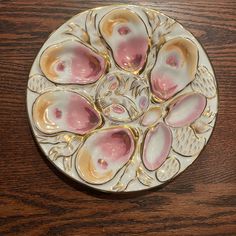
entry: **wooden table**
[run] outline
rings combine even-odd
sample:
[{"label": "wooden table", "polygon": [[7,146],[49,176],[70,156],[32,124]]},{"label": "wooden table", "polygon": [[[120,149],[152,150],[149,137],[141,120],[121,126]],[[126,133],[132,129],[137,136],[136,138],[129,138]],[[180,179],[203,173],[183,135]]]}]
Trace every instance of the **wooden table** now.
[{"label": "wooden table", "polygon": [[[207,236],[214,235],[225,236],[236,235],[236,79],[236,1],[210,0],[189,1],[128,1],[133,4],[138,3],[159,8],[164,13],[178,20],[199,39],[208,53],[214,67],[219,87],[220,102],[218,119],[212,138],[195,163],[180,176],[162,189],[156,189],[139,194],[119,195],[105,194],[90,190],[76,183],[59,173],[46,159],[40,151],[33,139],[28,122],[26,107],[26,89],[29,72],[33,61],[38,51],[51,32],[75,14],[90,8],[111,4],[110,0],[84,1],[72,0],[68,1],[54,0],[43,1],[35,0],[0,0],[0,7],[0,112],[0,151],[0,235],[66,235],[71,236],[76,235],[164,235],[169,236],[196,235]],[[120,1],[111,1],[116,4]]]}]

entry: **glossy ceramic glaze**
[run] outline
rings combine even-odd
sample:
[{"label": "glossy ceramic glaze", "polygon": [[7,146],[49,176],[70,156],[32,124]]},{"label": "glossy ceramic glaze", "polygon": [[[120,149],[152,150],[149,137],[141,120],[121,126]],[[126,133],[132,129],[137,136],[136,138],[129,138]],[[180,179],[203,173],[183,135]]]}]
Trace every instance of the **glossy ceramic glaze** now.
[{"label": "glossy ceramic glaze", "polygon": [[218,102],[217,97],[217,87],[212,67],[205,52],[194,36],[182,27],[179,23],[157,11],[148,8],[129,5],[118,5],[98,8],[78,14],[52,33],[39,52],[33,64],[29,77],[27,95],[27,105],[30,122],[35,136],[41,148],[50,161],[64,173],[79,182],[99,190],[112,192],[123,191],[137,191],[152,188],[169,181],[186,169],[198,156],[210,137],[215,123]]}]

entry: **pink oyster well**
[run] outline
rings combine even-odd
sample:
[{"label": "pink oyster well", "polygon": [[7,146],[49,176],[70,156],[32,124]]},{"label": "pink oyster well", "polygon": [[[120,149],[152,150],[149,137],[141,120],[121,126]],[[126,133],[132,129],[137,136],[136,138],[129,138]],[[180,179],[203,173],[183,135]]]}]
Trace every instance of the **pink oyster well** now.
[{"label": "pink oyster well", "polygon": [[106,62],[104,58],[92,50],[81,43],[73,40],[69,40],[58,44],[51,46],[44,51],[40,59],[40,65],[43,72],[49,80],[56,83],[67,84],[88,84],[96,82],[104,73],[106,68]]},{"label": "pink oyster well", "polygon": [[191,41],[187,39],[181,38],[176,38],[166,42],[160,50],[158,54],[157,60],[155,65],[151,73],[151,78],[150,78],[152,93],[158,98],[162,100],[166,100],[173,96],[184,88],[192,81],[193,81],[197,70],[198,56],[198,51],[196,45]]},{"label": "pink oyster well", "polygon": [[170,129],[163,123],[159,123],[155,128],[151,128],[148,132],[145,138],[143,148],[143,155],[142,157],[144,166],[149,170],[153,171],[154,170],[155,170],[162,165],[162,164],[166,159],[170,151],[172,143],[172,135]]},{"label": "pink oyster well", "polygon": [[114,128],[105,129],[90,135],[79,151],[76,158],[76,168],[79,175],[82,179],[89,183],[94,184],[101,184],[106,182],[112,179],[119,169],[120,169],[128,162],[132,155],[134,151],[135,147],[134,138],[132,132],[127,128],[116,127]]},{"label": "pink oyster well", "polygon": [[97,111],[90,103],[87,99],[77,93],[68,91],[60,91],[55,91],[47,92],[38,97],[35,102],[33,106],[33,119],[38,129],[43,132],[49,134],[65,131],[72,132],[78,134],[83,135],[95,129],[102,124],[101,117]]},{"label": "pink oyster well", "polygon": [[128,9],[115,9],[107,14],[103,17],[100,23],[100,30],[103,37],[107,43],[111,48],[116,62],[121,68],[127,71],[134,72],[140,71],[143,67],[145,63],[147,57],[147,53],[149,46],[148,35],[144,24],[140,17],[135,13]]},{"label": "pink oyster well", "polygon": [[173,101],[169,107],[169,114],[166,116],[165,121],[169,126],[176,127],[182,127],[190,124],[200,117],[206,106],[206,98],[204,95],[196,93],[191,93],[189,94],[183,95],[177,98]]}]

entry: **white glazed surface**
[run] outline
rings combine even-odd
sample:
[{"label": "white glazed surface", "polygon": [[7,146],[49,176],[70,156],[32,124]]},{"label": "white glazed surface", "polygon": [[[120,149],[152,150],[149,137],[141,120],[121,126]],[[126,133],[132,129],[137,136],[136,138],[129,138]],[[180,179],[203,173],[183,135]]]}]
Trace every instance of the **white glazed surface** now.
[{"label": "white glazed surface", "polygon": [[[177,94],[175,98],[186,93],[199,92],[207,97],[207,104],[204,112],[198,120],[203,122],[207,127],[198,135],[196,141],[196,135],[192,130],[192,126],[184,127],[176,131],[177,128],[173,128],[173,145],[165,162],[157,169],[153,171],[148,170],[143,164],[141,150],[144,139],[149,127],[140,125],[142,118],[140,114],[129,122],[115,121],[104,116],[101,111],[104,121],[102,129],[109,128],[116,126],[127,127],[133,129],[135,134],[139,132],[139,138],[135,139],[137,149],[135,150],[133,158],[124,166],[120,169],[110,181],[102,184],[92,184],[87,182],[81,178],[76,169],[76,155],[82,146],[84,141],[83,137],[67,132],[58,133],[56,137],[44,133],[40,133],[36,127],[32,115],[33,105],[37,97],[44,92],[59,90],[74,91],[86,97],[91,103],[96,104],[97,89],[102,78],[93,84],[84,85],[60,84],[62,85],[55,84],[45,78],[40,68],[40,58],[45,49],[51,46],[67,40],[75,39],[76,32],[71,34],[66,33],[72,28],[68,27],[72,24],[79,25],[81,28],[86,29],[86,20],[89,14],[96,14],[96,22],[95,26],[98,30],[99,21],[110,11],[117,8],[127,8],[139,15],[145,25],[150,38],[152,37],[152,28],[149,21],[147,12],[156,14],[161,22],[165,22],[172,19],[156,11],[146,8],[129,5],[121,6],[110,6],[94,9],[76,15],[50,35],[50,36],[40,50],[34,62],[30,73],[27,94],[27,106],[29,117],[33,132],[43,152],[54,165],[63,173],[75,180],[98,190],[111,192],[122,191],[136,191],[143,190],[159,186],[182,172],[199,156],[200,152],[210,137],[215,123],[218,103],[216,83],[213,70],[209,60],[205,52],[202,47],[193,35],[182,27],[179,23],[175,22],[168,32],[163,32],[165,41],[178,37],[189,38],[197,47],[199,56],[198,61],[198,71],[194,83],[189,85]],[[183,142],[181,146],[191,147],[189,143],[185,144],[190,136],[192,141],[200,150],[195,153],[187,150],[182,152],[191,155],[183,155],[178,152],[181,148],[179,143]],[[203,73],[206,77],[204,81],[214,84],[213,89],[210,84],[208,93],[203,88],[196,85],[198,79]],[[150,103],[149,108],[158,107],[165,108],[171,104],[172,98],[163,103]],[[115,65],[111,54],[108,55],[111,57],[111,64],[107,72],[112,73],[117,70],[126,73],[120,68]],[[103,46],[94,43],[96,40],[90,40],[91,46],[100,52],[103,50]],[[147,80],[148,75],[145,72],[149,65],[147,62],[146,67],[142,73],[136,76],[143,80]],[[160,119],[157,114],[158,120],[151,123],[153,124],[164,122],[164,113]],[[64,141],[69,139],[71,145],[69,148]],[[91,30],[91,39],[95,38]],[[200,140],[202,140],[201,144],[196,143]],[[97,128],[94,132],[100,132]],[[149,99],[152,100],[151,93]],[[182,135],[182,139],[177,140]],[[150,61],[155,60],[156,57]]]}]

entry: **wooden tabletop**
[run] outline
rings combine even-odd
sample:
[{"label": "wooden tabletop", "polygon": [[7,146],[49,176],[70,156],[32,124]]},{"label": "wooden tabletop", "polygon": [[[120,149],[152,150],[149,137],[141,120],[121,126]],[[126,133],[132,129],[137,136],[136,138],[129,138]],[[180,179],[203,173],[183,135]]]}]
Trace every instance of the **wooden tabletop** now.
[{"label": "wooden tabletop", "polygon": [[128,2],[156,7],[164,13],[176,19],[192,32],[203,45],[208,53],[214,67],[219,87],[219,113],[215,129],[209,143],[193,165],[173,181],[161,189],[154,189],[146,192],[123,195],[106,194],[90,190],[78,184],[59,173],[49,162],[40,151],[32,136],[28,122],[26,107],[26,91],[28,76],[33,61],[38,51],[50,33],[74,15],[87,9],[119,2],[106,0],[88,1],[70,0],[66,1],[56,0],[45,1],[41,0],[0,0],[0,136],[0,235],[64,235],[68,236],[79,235],[152,235],[175,236],[192,235],[207,236],[214,235],[225,236],[236,235],[236,2],[219,0],[143,1],[134,0]]}]

